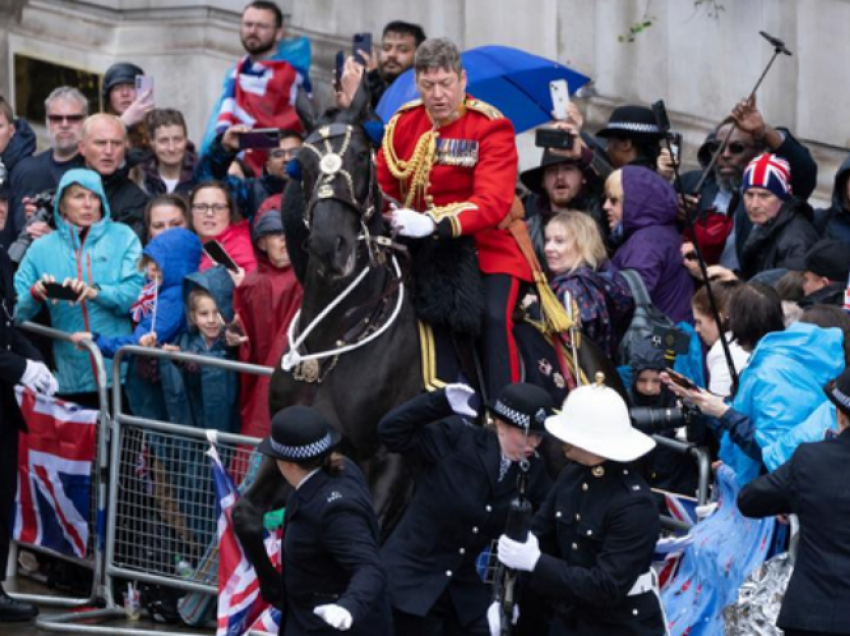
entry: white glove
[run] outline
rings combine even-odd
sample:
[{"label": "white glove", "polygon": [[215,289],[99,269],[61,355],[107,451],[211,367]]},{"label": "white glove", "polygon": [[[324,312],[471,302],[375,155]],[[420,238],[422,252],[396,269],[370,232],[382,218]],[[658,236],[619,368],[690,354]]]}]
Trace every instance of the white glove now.
[{"label": "white glove", "polygon": [[[493,602],[489,607],[487,611],[487,619],[491,636],[500,636],[501,632],[501,614],[499,609],[499,605],[497,602]],[[519,616],[519,606],[514,604],[513,611],[512,624],[516,626]]]},{"label": "white glove", "polygon": [[471,400],[475,395],[475,391],[467,385],[462,383],[449,384],[445,388],[445,394],[451,408],[456,414],[475,418],[478,413],[470,404]]},{"label": "white glove", "polygon": [[314,608],[313,612],[333,628],[341,631],[345,631],[350,629],[352,625],[353,619],[349,611],[340,605],[334,604],[325,604]]},{"label": "white glove", "polygon": [[20,381],[23,386],[37,392],[42,393],[48,396],[52,396],[58,390],[58,383],[48,368],[44,363],[31,360],[27,360],[25,369]]},{"label": "white glove", "polygon": [[425,214],[406,208],[399,208],[392,211],[391,222],[392,228],[399,231],[399,235],[414,238],[423,238],[429,236],[435,232],[436,225],[432,219]]},{"label": "white glove", "polygon": [[499,539],[498,544],[498,558],[501,563],[510,568],[519,571],[525,571],[529,572],[533,571],[541,555],[538,539],[533,533],[529,533],[528,540],[524,543],[522,543],[512,540],[503,534]]}]

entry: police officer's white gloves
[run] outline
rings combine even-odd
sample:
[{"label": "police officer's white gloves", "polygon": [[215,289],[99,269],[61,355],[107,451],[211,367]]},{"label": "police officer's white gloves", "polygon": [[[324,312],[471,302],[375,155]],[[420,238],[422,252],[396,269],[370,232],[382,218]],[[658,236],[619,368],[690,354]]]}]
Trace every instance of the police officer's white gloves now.
[{"label": "police officer's white gloves", "polygon": [[512,540],[503,534],[499,539],[498,544],[498,559],[505,566],[518,571],[525,571],[529,572],[533,571],[541,555],[538,539],[533,533],[529,533],[527,541],[523,543]]},{"label": "police officer's white gloves", "polygon": [[471,400],[475,395],[475,391],[466,384],[458,383],[446,385],[445,394],[451,408],[455,414],[474,418],[478,415],[477,410],[471,404]]},{"label": "police officer's white gloves", "polygon": [[[501,615],[498,602],[493,602],[489,607],[487,611],[487,619],[491,636],[500,636],[502,632],[501,629]],[[512,624],[516,626],[519,616],[519,606],[514,604],[513,611]]]},{"label": "police officer's white gloves", "polygon": [[422,238],[427,237],[434,233],[436,229],[436,225],[430,217],[424,214],[408,208],[400,208],[392,210],[390,223],[392,228],[397,231],[402,236],[414,238]]},{"label": "police officer's white gloves", "polygon": [[353,623],[353,619],[349,611],[340,605],[334,604],[326,604],[315,607],[313,612],[330,626],[341,631],[345,631],[350,629]]},{"label": "police officer's white gloves", "polygon": [[25,369],[20,381],[23,386],[32,390],[46,395],[51,396],[58,390],[58,384],[53,375],[45,364],[41,362],[31,360],[27,360]]}]

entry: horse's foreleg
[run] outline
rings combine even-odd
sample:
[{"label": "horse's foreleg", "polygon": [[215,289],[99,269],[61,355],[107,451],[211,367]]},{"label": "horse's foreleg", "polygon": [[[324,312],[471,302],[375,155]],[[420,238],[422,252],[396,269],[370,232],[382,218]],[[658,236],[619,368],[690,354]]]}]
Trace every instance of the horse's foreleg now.
[{"label": "horse's foreleg", "polygon": [[289,486],[281,476],[274,460],[264,457],[257,473],[255,480],[245,493],[241,496],[234,509],[232,517],[235,531],[247,557],[256,570],[263,599],[278,606],[281,600],[282,586],[281,576],[272,564],[267,554],[263,540],[264,520],[264,513],[284,507],[289,490]]}]

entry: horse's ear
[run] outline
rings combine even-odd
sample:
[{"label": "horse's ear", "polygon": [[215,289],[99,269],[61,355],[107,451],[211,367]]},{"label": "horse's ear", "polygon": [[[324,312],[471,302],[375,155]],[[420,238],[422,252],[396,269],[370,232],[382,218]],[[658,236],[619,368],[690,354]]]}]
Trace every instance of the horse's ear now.
[{"label": "horse's ear", "polygon": [[365,71],[360,82],[350,105],[346,110],[341,113],[340,120],[342,123],[346,123],[354,125],[362,123],[368,118],[370,109],[370,95]]},{"label": "horse's ear", "polygon": [[316,128],[317,118],[316,112],[313,103],[308,96],[302,85],[298,87],[296,96],[295,107],[296,112],[305,130],[308,134]]}]

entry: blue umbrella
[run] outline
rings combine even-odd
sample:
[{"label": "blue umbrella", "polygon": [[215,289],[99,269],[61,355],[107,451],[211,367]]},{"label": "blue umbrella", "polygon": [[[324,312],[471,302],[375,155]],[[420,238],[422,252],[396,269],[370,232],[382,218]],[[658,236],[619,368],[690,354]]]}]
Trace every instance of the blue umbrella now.
[{"label": "blue umbrella", "polygon": [[[552,80],[566,79],[571,94],[591,80],[587,77],[560,64],[515,48],[500,46],[485,46],[462,52],[461,57],[468,76],[467,90],[473,97],[492,104],[511,120],[517,134],[551,120],[552,103],[548,85]],[[413,69],[410,69],[397,78],[383,96],[376,110],[383,121],[387,122],[402,104],[420,97],[415,85]]]}]

